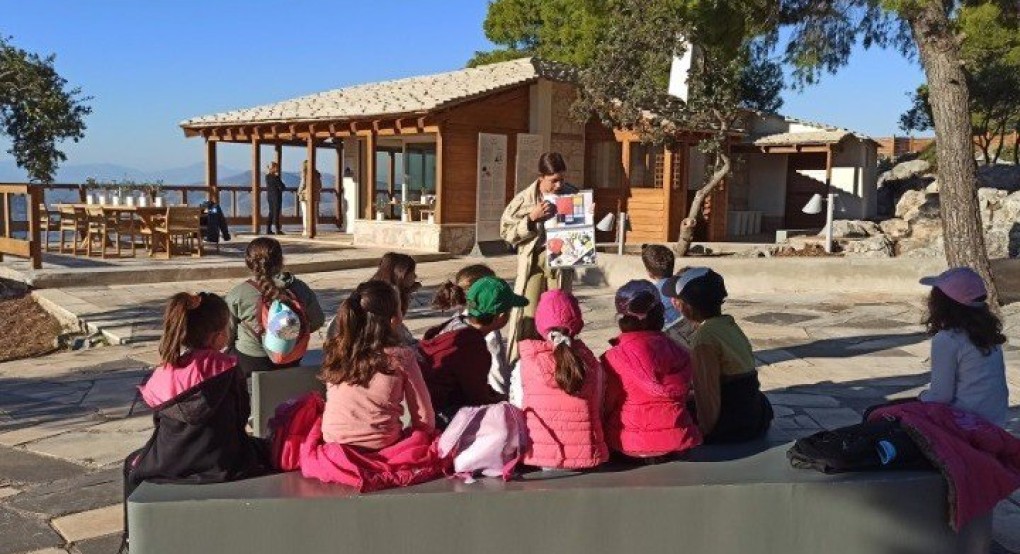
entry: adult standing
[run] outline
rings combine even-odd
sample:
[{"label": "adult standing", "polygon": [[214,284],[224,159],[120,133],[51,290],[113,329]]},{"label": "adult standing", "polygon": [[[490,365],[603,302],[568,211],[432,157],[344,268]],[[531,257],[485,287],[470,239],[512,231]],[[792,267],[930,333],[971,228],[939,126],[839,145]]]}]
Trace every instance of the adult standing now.
[{"label": "adult standing", "polygon": [[545,195],[577,193],[577,189],[563,180],[567,165],[559,152],[548,152],[541,155],[538,166],[538,178],[513,198],[502,214],[500,225],[502,238],[517,249],[518,261],[514,292],[529,299],[529,306],[515,309],[509,324],[508,342],[510,349],[509,357],[511,362],[519,357],[517,342],[523,338],[529,338],[535,331],[534,314],[541,294],[550,289],[570,289],[573,275],[572,270],[551,270],[548,265],[544,222],[557,213],[553,203],[545,199]]},{"label": "adult standing", "polygon": [[308,170],[309,160],[303,160],[300,184],[298,190],[298,196],[301,206],[303,226],[303,236],[308,237],[310,232],[312,215],[310,199],[315,198],[315,205],[318,206],[322,185],[321,174],[317,169],[313,171],[313,179],[310,187],[308,183]]},{"label": "adult standing", "polygon": [[283,193],[287,189],[281,177],[281,172],[279,164],[275,162],[271,162],[268,167],[265,179],[269,209],[266,234],[273,235],[272,227],[275,226],[276,230],[276,234],[284,234],[280,222],[282,205]]}]

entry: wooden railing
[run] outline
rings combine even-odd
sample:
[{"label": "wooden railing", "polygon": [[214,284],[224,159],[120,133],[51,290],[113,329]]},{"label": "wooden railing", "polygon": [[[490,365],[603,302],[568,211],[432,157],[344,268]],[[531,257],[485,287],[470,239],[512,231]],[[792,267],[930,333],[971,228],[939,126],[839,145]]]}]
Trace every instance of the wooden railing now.
[{"label": "wooden railing", "polygon": [[[217,198],[230,225],[252,225],[251,200],[251,185],[219,185],[212,190],[200,185],[162,185],[160,195],[164,196],[168,204],[190,204],[200,201],[205,201],[212,197]],[[40,201],[49,204],[61,202],[85,202],[86,196],[91,189],[86,184],[58,183],[31,185],[42,190]],[[320,196],[317,223],[324,224],[334,223],[340,229],[341,215],[336,189],[322,188]],[[293,198],[293,203],[281,216],[281,224],[302,224],[296,187],[284,192],[284,206],[288,198]],[[260,224],[265,224],[265,219],[268,209],[264,207],[260,211]],[[266,200],[264,187],[260,195],[260,200]],[[324,209],[331,202],[331,207]]]},{"label": "wooden railing", "polygon": [[33,269],[41,269],[42,259],[40,236],[40,203],[42,199],[42,190],[37,185],[21,184],[0,184],[0,210],[2,214],[0,236],[0,262],[4,255],[9,255],[28,258]]}]

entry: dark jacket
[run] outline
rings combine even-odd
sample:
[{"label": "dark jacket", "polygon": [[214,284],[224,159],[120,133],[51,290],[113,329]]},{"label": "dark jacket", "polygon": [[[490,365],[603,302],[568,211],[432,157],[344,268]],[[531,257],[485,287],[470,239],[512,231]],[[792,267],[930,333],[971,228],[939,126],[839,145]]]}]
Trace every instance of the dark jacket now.
[{"label": "dark jacket", "polygon": [[464,322],[462,316],[457,316],[440,325],[428,330],[418,344],[422,373],[430,394],[435,412],[439,415],[452,417],[460,407],[492,404],[506,399],[488,386],[488,375],[491,362],[491,356],[483,333]]},{"label": "dark jacket", "polygon": [[267,190],[274,192],[283,191],[288,190],[280,175],[274,174],[266,174],[265,180],[266,184]]},{"label": "dark jacket", "polygon": [[[186,372],[176,382],[198,382],[181,392],[153,407],[154,432],[143,448],[128,456],[125,465],[125,500],[143,481],[193,483],[208,483],[232,481],[261,475],[271,472],[268,443],[247,435],[246,426],[251,412],[245,377],[233,357],[215,352],[202,351],[185,359],[186,366],[171,371]],[[161,394],[142,389],[143,396],[148,404]],[[169,371],[164,367],[155,371]],[[154,375],[149,382],[158,378]]]}]

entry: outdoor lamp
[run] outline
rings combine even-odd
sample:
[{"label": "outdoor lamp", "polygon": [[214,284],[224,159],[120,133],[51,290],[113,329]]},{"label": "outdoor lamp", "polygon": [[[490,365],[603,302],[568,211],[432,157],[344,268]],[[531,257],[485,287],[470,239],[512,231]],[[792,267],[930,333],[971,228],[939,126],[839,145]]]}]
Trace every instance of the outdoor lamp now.
[{"label": "outdoor lamp", "polygon": [[801,211],[806,214],[813,215],[821,213],[823,202],[826,206],[826,218],[825,233],[826,237],[825,244],[825,251],[830,254],[833,249],[833,229],[834,207],[835,194],[831,193],[828,194],[824,200],[821,194],[816,192]]},{"label": "outdoor lamp", "polygon": [[[628,216],[624,211],[619,211],[619,224],[615,225],[617,232],[617,249],[619,255],[623,255],[624,251],[625,235],[628,225]],[[612,231],[617,220],[617,215],[611,212],[605,215],[596,225],[596,229],[603,232],[607,232]]]}]

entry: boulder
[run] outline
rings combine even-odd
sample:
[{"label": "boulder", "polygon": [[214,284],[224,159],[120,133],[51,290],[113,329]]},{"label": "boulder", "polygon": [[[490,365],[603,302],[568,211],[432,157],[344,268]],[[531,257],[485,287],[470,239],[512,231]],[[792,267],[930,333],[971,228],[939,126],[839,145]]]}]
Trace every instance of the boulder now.
[{"label": "boulder", "polygon": [[920,219],[935,219],[939,218],[940,207],[939,194],[929,194],[925,192],[911,190],[904,193],[897,204],[895,212],[896,217],[900,218],[912,223]]},{"label": "boulder", "polygon": [[[876,223],[868,221],[852,220],[835,220],[833,223],[833,239],[858,238],[864,238],[881,235],[882,231]],[[818,236],[825,236],[825,229]]]},{"label": "boulder", "polygon": [[910,224],[905,220],[897,218],[881,221],[880,228],[883,234],[893,240],[898,240],[909,236],[911,232]]},{"label": "boulder", "polygon": [[888,258],[894,256],[894,246],[887,236],[881,235],[864,239],[847,241],[843,246],[843,251],[845,255],[849,256],[871,258]]},{"label": "boulder", "polygon": [[916,159],[897,164],[890,170],[882,174],[878,179],[878,186],[881,187],[888,181],[902,181],[915,178],[927,174],[931,168],[931,164],[924,160]]},{"label": "boulder", "polygon": [[987,166],[979,166],[976,173],[979,187],[991,188],[1010,191],[1015,191],[1020,190],[1020,166],[1012,165],[991,165]]},{"label": "boulder", "polygon": [[939,184],[937,180],[933,180],[932,182],[928,184],[926,188],[924,189],[926,193],[931,194],[938,194],[940,189],[939,188]]}]

